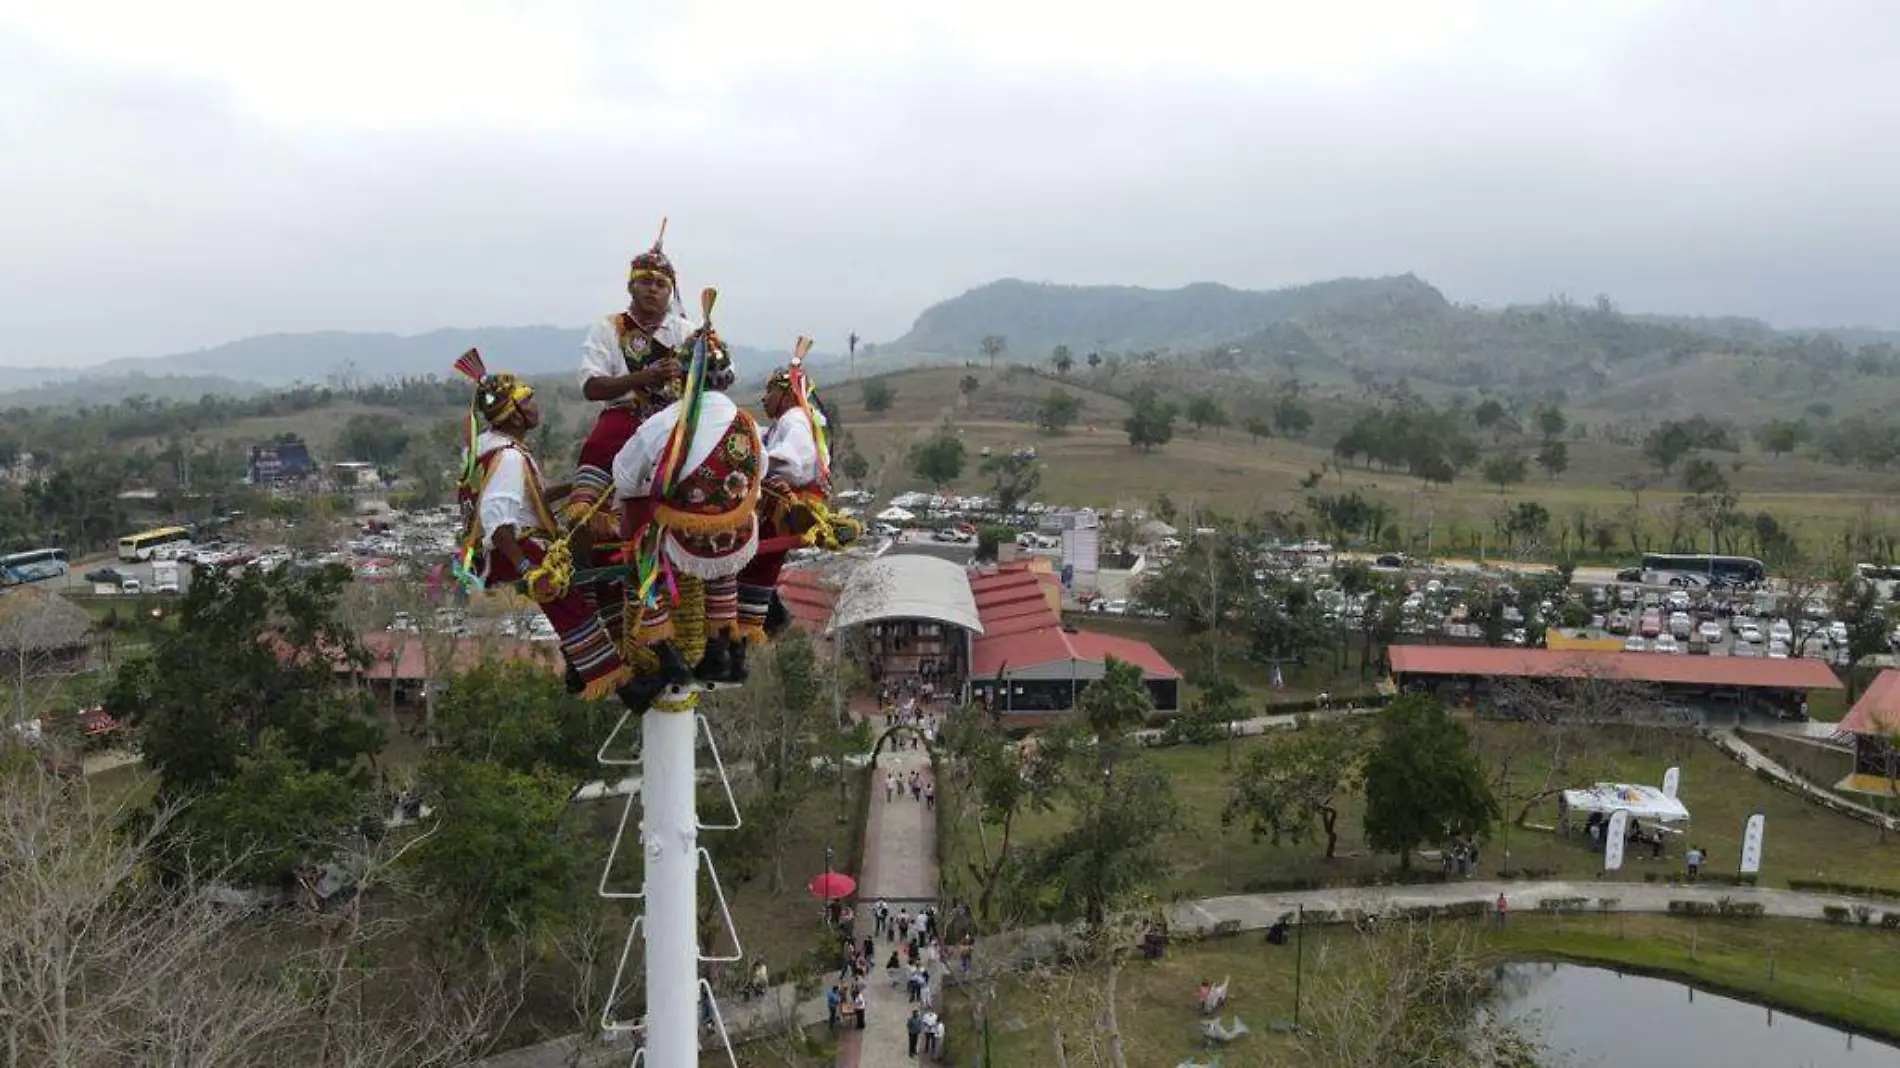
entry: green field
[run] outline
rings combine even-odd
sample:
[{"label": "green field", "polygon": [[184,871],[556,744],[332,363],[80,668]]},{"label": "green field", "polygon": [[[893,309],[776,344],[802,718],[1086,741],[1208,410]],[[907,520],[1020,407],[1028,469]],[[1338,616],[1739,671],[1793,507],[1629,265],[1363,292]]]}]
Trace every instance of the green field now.
[{"label": "green field", "polygon": [[[1762,885],[1785,885],[1789,879],[1823,879],[1856,884],[1900,887],[1900,842],[1881,843],[1873,827],[1801,801],[1727,759],[1711,744],[1689,736],[1654,737],[1639,747],[1614,743],[1599,769],[1607,780],[1657,784],[1668,765],[1681,766],[1681,795],[1693,818],[1687,838],[1707,852],[1706,871],[1735,872],[1744,823],[1754,811],[1767,814]],[[1364,801],[1354,793],[1341,798],[1339,855],[1331,862],[1323,858],[1323,837],[1301,845],[1256,841],[1244,825],[1222,826],[1221,813],[1232,791],[1227,744],[1156,749],[1151,756],[1167,772],[1183,812],[1179,826],[1163,842],[1171,870],[1156,889],[1169,898],[1186,899],[1242,893],[1309,880],[1338,885],[1371,882],[1396,870],[1396,858],[1367,851],[1360,832]],[[1551,878],[1590,880],[1600,877],[1600,857],[1579,837],[1566,838],[1546,829],[1557,822],[1554,797],[1534,809],[1527,827],[1499,827],[1481,848],[1479,874],[1535,869]],[[1525,744],[1524,726],[1477,721],[1472,724],[1479,751],[1493,769],[1502,754],[1519,748],[1515,782],[1539,785],[1549,758]],[[947,821],[945,877],[954,895],[967,869],[965,858],[977,855],[974,818],[961,808],[958,819]],[[1679,838],[1661,860],[1630,854],[1622,871],[1604,877],[1609,881],[1636,881],[1682,873],[1685,843]],[[1050,838],[1068,824],[1067,810],[1019,816],[1015,842],[1026,846]],[[1244,739],[1231,743],[1235,766],[1243,765],[1251,751],[1271,740]],[[961,799],[945,788],[944,804]],[[1508,817],[1518,807],[1502,799]]]},{"label": "green field", "polygon": [[[1556,918],[1519,912],[1502,933],[1481,921],[1436,921],[1457,924],[1483,955],[1501,960],[1568,960],[1606,964],[1675,978],[1872,1033],[1900,1037],[1900,955],[1892,952],[1893,932],[1794,920],[1694,920],[1639,914]],[[1269,1032],[1269,1023],[1293,1019],[1297,954],[1305,1007],[1342,982],[1356,982],[1363,952],[1361,936],[1345,925],[1310,930],[1303,947],[1267,945],[1259,933],[1171,947],[1162,960],[1132,962],[1123,970],[1117,1002],[1129,1068],[1171,1068],[1195,1052],[1200,1015],[1192,1002],[1199,983],[1231,979],[1227,1016],[1239,1015],[1256,1033],[1222,1052],[1223,1068],[1307,1065],[1288,1037]],[[1098,1032],[1091,1003],[1074,995],[1077,989],[1100,990],[1100,976],[1084,974],[1079,980],[1013,979],[997,984],[989,1012],[995,1064],[1045,1064],[1052,1027],[1060,1025],[1074,1048]],[[963,1024],[965,1057],[975,989],[958,987],[950,997],[952,1025]],[[1077,1067],[1104,1063],[1083,1056],[1070,1061]]]},{"label": "green field", "polygon": [[[971,458],[952,489],[964,493],[986,492],[989,482],[978,469],[980,451],[1035,445],[1043,465],[1036,500],[1079,506],[1143,508],[1165,493],[1178,504],[1194,503],[1233,515],[1281,511],[1310,520],[1303,503],[1307,495],[1356,492],[1387,504],[1405,548],[1424,549],[1428,529],[1434,553],[1500,553],[1497,519],[1520,501],[1536,501],[1551,513],[1550,549],[1556,549],[1558,528],[1612,521],[1619,528],[1613,558],[1630,557],[1630,526],[1646,544],[1667,541],[1684,491],[1650,467],[1634,447],[1589,440],[1570,442],[1571,468],[1552,482],[1533,467],[1529,480],[1501,494],[1471,471],[1449,486],[1431,486],[1409,476],[1358,467],[1333,469],[1331,447],[1339,432],[1323,420],[1300,441],[1277,437],[1255,442],[1239,429],[1197,431],[1177,420],[1174,440],[1150,453],[1130,448],[1121,425],[1129,410],[1124,402],[1076,380],[1059,382],[1035,374],[941,367],[887,375],[896,397],[885,412],[866,412],[856,383],[839,384],[828,396],[873,469],[869,481],[883,494],[927,488],[907,467],[908,450],[947,423],[965,442]],[[1850,531],[1900,531],[1900,505],[1891,498],[1892,475],[1753,451],[1720,458],[1747,515],[1768,511],[1816,550],[1838,555],[1841,536]],[[1036,430],[1033,416],[1041,397],[1059,387],[1084,400],[1083,414],[1066,434],[1052,435]],[[1650,484],[1635,495],[1615,483],[1630,474],[1646,476]],[[1327,474],[1313,490],[1301,490],[1300,481],[1322,470]],[[958,387],[965,374],[982,383],[967,397]],[[1695,544],[1706,542],[1708,533],[1690,528]]]}]

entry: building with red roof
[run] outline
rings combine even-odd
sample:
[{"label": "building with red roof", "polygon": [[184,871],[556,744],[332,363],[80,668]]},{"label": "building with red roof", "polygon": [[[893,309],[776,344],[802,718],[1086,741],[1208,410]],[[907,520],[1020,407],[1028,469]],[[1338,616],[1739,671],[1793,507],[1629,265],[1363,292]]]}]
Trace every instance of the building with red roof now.
[{"label": "building with red roof", "polygon": [[1900,739],[1900,670],[1882,670],[1837,726],[1839,731],[1853,735],[1855,751],[1854,771],[1840,788],[1891,797],[1900,768],[1900,746],[1894,743]]},{"label": "building with red roof", "polygon": [[1005,720],[1019,721],[1072,710],[1083,686],[1104,676],[1106,660],[1111,657],[1139,666],[1158,712],[1173,713],[1180,708],[1180,673],[1149,644],[1133,639],[1080,630],[1064,624],[1060,613],[1061,587],[1054,574],[1028,565],[1013,564],[973,574],[970,584],[984,630],[971,644],[969,682],[974,698],[985,701]]},{"label": "building with red roof", "polygon": [[1758,706],[1790,714],[1804,707],[1807,693],[1817,690],[1839,690],[1845,687],[1826,663],[1806,658],[1771,659],[1567,649],[1501,648],[1410,644],[1392,646],[1389,651],[1392,678],[1401,690],[1482,691],[1494,680],[1508,678],[1556,682],[1587,679],[1649,685],[1673,697],[1727,699],[1743,706]]},{"label": "building with red roof", "polygon": [[1178,711],[1180,673],[1149,644],[1137,640],[1078,630],[1062,623],[1060,580],[1037,560],[968,571],[926,556],[882,557],[829,579],[814,568],[787,570],[781,577],[779,595],[796,624],[817,637],[840,627],[866,627],[875,669],[883,676],[902,675],[927,662],[942,681],[976,699],[991,702],[1003,716],[1022,722],[1071,709],[1081,688],[1103,676],[1108,656],[1140,666],[1159,712]]}]

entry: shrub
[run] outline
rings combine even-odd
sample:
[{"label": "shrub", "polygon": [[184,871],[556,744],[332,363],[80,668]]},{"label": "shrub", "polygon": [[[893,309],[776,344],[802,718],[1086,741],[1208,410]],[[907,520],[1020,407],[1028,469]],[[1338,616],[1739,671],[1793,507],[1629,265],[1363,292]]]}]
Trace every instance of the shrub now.
[{"label": "shrub", "polygon": [[1620,904],[1620,898],[1605,897],[1596,899],[1599,910],[1607,912],[1615,910]]},{"label": "shrub", "polygon": [[1829,923],[1840,924],[1845,923],[1850,915],[1850,911],[1847,907],[1838,905],[1825,905],[1822,910],[1825,918]]},{"label": "shrub", "polygon": [[1717,914],[1718,909],[1716,904],[1704,901],[1694,900],[1675,899],[1668,902],[1668,912],[1673,915],[1688,916],[1708,916]]},{"label": "shrub", "polygon": [[1541,899],[1538,903],[1538,909],[1544,911],[1580,911],[1587,906],[1589,899],[1585,897],[1578,896],[1574,897],[1558,897]]},{"label": "shrub", "polygon": [[1881,916],[1881,926],[1886,929],[1891,930],[1900,930],[1900,912],[1888,911],[1884,911]]},{"label": "shrub", "polygon": [[1874,911],[1870,906],[1857,904],[1852,907],[1853,913],[1858,923],[1864,926],[1870,923],[1874,915]]},{"label": "shrub", "polygon": [[1717,904],[1718,913],[1724,917],[1741,918],[1758,918],[1764,915],[1765,907],[1761,902],[1745,901],[1740,902],[1724,897]]}]

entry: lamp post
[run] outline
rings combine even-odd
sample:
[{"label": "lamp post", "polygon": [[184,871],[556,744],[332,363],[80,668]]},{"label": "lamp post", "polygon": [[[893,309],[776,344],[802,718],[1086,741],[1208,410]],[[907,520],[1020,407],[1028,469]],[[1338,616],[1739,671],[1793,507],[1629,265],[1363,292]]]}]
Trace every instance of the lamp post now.
[{"label": "lamp post", "polygon": [[827,844],[825,848],[826,866],[824,884],[825,891],[824,895],[826,922],[831,920],[831,910],[832,898],[831,894],[834,851],[832,846]]},{"label": "lamp post", "polygon": [[1299,1025],[1302,995],[1303,961],[1303,934],[1304,930],[1303,903],[1297,906],[1295,997],[1293,1016],[1293,1022],[1296,1033]]}]

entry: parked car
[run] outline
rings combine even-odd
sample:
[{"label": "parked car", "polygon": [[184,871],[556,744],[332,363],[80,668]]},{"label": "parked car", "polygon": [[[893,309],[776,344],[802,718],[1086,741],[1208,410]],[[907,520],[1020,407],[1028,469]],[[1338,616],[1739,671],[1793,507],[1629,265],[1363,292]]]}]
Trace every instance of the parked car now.
[{"label": "parked car", "polygon": [[88,582],[102,584],[117,585],[127,576],[112,567],[104,567],[84,573],[83,578]]}]

